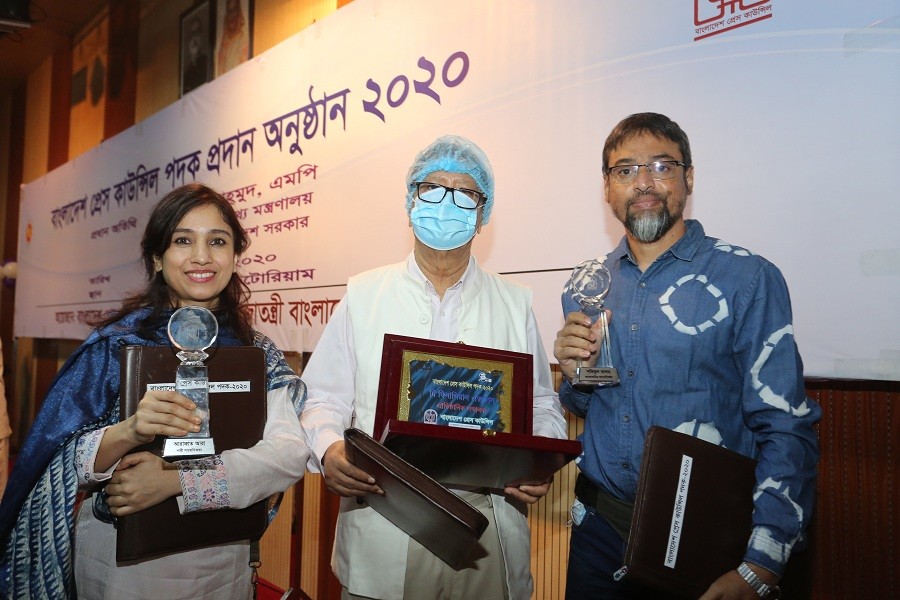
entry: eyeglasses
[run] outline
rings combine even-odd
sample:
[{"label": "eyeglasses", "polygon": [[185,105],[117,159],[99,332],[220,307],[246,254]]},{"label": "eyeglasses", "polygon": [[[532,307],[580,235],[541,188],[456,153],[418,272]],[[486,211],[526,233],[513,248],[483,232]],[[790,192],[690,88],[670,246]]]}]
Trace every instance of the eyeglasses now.
[{"label": "eyeglasses", "polygon": [[437,204],[442,202],[449,192],[453,202],[457,207],[468,210],[473,210],[479,207],[486,200],[486,196],[481,192],[474,190],[462,188],[453,188],[430,182],[415,182],[417,197],[424,202]]},{"label": "eyeglasses", "polygon": [[650,175],[653,180],[664,180],[673,178],[676,173],[676,166],[686,167],[685,163],[679,161],[669,160],[663,160],[650,163],[630,165],[618,165],[608,168],[606,172],[609,177],[616,183],[626,184],[632,182],[637,176],[641,167],[646,167]]}]

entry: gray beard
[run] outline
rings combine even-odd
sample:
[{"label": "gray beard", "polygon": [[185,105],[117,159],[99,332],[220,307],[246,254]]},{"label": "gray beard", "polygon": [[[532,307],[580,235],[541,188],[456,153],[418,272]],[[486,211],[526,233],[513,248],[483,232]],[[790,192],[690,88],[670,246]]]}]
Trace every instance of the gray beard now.
[{"label": "gray beard", "polygon": [[651,213],[645,212],[639,215],[635,215],[629,214],[626,219],[625,225],[629,232],[642,243],[652,243],[658,241],[665,233],[669,231],[673,224],[672,219],[667,207],[662,207],[659,211]]}]

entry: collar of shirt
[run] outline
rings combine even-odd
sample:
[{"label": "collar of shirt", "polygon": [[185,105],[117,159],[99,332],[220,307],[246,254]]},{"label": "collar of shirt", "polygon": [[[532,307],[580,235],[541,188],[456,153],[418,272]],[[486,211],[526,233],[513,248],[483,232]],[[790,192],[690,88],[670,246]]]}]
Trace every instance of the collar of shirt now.
[{"label": "collar of shirt", "polygon": [[408,272],[415,280],[423,284],[430,300],[432,312],[432,324],[430,338],[435,340],[451,342],[458,341],[459,327],[458,313],[462,303],[462,291],[472,284],[475,260],[471,255],[468,264],[460,280],[447,289],[442,300],[438,295],[433,285],[426,277],[416,262],[413,252],[408,257],[407,264]]},{"label": "collar of shirt", "polygon": [[[656,262],[666,258],[670,255],[677,259],[689,262],[693,259],[705,238],[705,232],[699,221],[689,219],[685,221],[685,234],[670,248],[653,262]],[[626,259],[633,264],[637,264],[629,248],[627,239],[624,235],[616,249],[611,254],[611,258],[614,260]]]}]

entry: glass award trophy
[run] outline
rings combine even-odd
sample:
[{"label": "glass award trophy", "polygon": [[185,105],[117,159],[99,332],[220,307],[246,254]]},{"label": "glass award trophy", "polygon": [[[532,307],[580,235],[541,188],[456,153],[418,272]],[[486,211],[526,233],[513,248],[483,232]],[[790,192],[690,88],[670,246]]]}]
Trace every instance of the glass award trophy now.
[{"label": "glass award trophy", "polygon": [[580,264],[571,275],[570,283],[573,299],[579,303],[584,314],[596,322],[599,318],[601,338],[596,366],[592,367],[582,366],[580,358],[577,362],[575,375],[571,384],[581,386],[602,386],[619,384],[619,377],[617,371],[612,365],[611,350],[607,314],[603,307],[603,301],[609,290],[611,276],[607,268],[598,260],[594,259]]},{"label": "glass award trophy", "polygon": [[194,306],[187,306],[177,309],[171,316],[168,325],[168,334],[172,344],[180,350],[177,355],[181,362],[176,371],[176,391],[192,400],[196,406],[196,414],[201,418],[200,431],[190,432],[184,436],[166,438],[162,454],[166,458],[192,458],[215,454],[214,442],[210,434],[209,420],[208,377],[207,368],[203,362],[209,355],[204,351],[214,343],[218,334],[218,323],[212,312],[205,308]]}]

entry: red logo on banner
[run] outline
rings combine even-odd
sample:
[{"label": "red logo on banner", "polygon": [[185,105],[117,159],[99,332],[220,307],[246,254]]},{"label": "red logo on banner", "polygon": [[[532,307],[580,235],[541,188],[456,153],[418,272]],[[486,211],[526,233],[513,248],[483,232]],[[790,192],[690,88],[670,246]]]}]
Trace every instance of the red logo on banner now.
[{"label": "red logo on banner", "polygon": [[723,33],[737,28],[746,26],[772,17],[772,0],[694,0],[694,9],[695,41]]},{"label": "red logo on banner", "polygon": [[28,223],[26,227],[26,233],[25,231],[26,238],[26,242],[30,243],[30,242],[32,238],[33,231],[32,224]]}]

